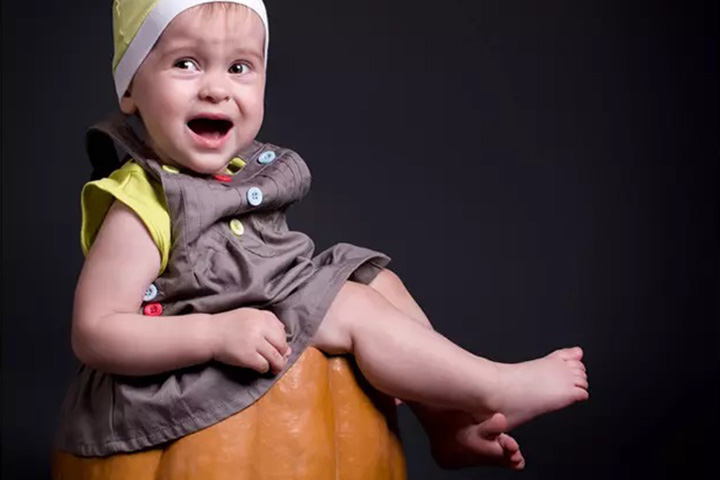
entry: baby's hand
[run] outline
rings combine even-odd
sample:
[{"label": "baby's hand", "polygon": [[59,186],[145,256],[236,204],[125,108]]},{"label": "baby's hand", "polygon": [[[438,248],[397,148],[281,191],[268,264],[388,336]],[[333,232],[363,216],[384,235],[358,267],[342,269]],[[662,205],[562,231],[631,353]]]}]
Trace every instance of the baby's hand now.
[{"label": "baby's hand", "polygon": [[262,373],[272,370],[273,373],[279,373],[284,367],[291,350],[287,345],[284,326],[272,312],[250,308],[240,308],[231,311],[215,314],[211,322],[214,326],[214,332],[213,359],[229,365],[250,368]]}]

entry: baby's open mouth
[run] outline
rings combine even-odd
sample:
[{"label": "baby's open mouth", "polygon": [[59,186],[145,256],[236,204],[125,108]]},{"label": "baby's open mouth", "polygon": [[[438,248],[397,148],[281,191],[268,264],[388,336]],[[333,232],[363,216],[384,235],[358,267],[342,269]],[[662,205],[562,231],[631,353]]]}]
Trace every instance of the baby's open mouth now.
[{"label": "baby's open mouth", "polygon": [[233,124],[230,120],[205,118],[203,117],[198,117],[187,122],[187,126],[196,134],[202,137],[215,139],[224,137],[233,126]]}]

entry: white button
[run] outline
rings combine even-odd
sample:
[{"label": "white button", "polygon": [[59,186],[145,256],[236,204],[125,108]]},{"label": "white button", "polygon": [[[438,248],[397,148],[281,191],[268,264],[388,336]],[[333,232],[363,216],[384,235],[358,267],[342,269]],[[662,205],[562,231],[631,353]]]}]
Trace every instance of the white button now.
[{"label": "white button", "polygon": [[258,161],[259,163],[263,164],[267,164],[272,162],[276,157],[276,156],[275,152],[271,151],[265,151],[259,156]]},{"label": "white button", "polygon": [[263,200],[263,194],[261,190],[257,187],[253,187],[248,190],[247,195],[248,202],[253,206],[257,206],[261,204]]},{"label": "white button", "polygon": [[147,288],[144,295],[143,300],[146,302],[153,301],[151,300],[155,299],[158,293],[157,287],[153,284],[150,284]]}]

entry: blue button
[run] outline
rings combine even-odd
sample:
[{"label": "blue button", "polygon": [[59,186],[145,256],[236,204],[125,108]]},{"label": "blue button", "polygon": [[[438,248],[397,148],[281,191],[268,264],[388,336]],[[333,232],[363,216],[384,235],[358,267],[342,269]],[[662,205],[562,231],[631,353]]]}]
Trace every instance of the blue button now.
[{"label": "blue button", "polygon": [[275,152],[271,151],[264,151],[258,158],[258,162],[262,164],[267,164],[272,162],[276,157],[276,156]]},{"label": "blue button", "polygon": [[263,200],[263,192],[257,187],[253,187],[248,190],[247,195],[248,202],[253,206],[257,206],[261,204]]},{"label": "blue button", "polygon": [[146,302],[153,301],[151,300],[155,299],[158,293],[157,287],[153,284],[150,284],[147,288],[144,295],[143,300]]}]

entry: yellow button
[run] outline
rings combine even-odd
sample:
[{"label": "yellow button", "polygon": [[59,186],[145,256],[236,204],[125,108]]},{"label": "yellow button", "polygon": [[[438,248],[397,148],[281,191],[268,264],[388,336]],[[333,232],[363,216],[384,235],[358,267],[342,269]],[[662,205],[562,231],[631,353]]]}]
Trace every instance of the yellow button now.
[{"label": "yellow button", "polygon": [[232,219],[229,224],[230,224],[230,228],[233,233],[238,236],[241,236],[244,232],[244,227],[241,221],[237,219]]},{"label": "yellow button", "polygon": [[232,159],[230,163],[235,166],[236,166],[241,169],[242,168],[246,165],[246,162],[244,160],[239,157],[236,157]]},{"label": "yellow button", "polygon": [[230,162],[228,166],[225,170],[225,174],[226,173],[233,175],[242,169],[246,164],[244,160],[239,157],[234,157]]},{"label": "yellow button", "polygon": [[162,166],[163,170],[164,170],[171,173],[179,173],[179,171],[176,167],[169,165],[164,165]]}]

